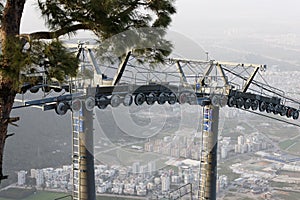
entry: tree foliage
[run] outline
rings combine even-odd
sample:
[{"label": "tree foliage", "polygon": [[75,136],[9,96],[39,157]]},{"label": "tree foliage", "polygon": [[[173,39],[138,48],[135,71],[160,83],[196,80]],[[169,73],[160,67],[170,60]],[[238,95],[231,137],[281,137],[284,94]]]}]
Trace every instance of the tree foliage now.
[{"label": "tree foliage", "polygon": [[67,76],[75,77],[77,73],[78,63],[79,65],[79,61],[74,53],[67,50],[59,40],[54,40],[49,43],[40,41],[34,42],[30,45],[32,47],[29,52],[30,54],[31,62],[37,65],[43,66],[45,69],[48,76],[56,79],[62,83]]},{"label": "tree foliage", "polygon": [[[99,49],[105,50],[108,46],[101,43],[105,40],[127,31],[131,31],[130,35],[109,45],[119,52],[123,49],[129,50],[134,50],[135,53],[149,55],[153,60],[160,61],[171,52],[171,43],[163,38],[165,34],[165,28],[171,23],[171,15],[176,12],[173,0],[86,0],[81,1],[77,0],[37,0],[37,4],[41,12],[50,31],[26,34],[20,34],[18,41],[16,35],[8,36],[11,38],[6,40],[7,45],[7,55],[2,55],[0,61],[0,69],[3,75],[12,78],[14,81],[18,79],[20,71],[29,69],[34,65],[39,65],[42,63],[46,63],[49,78],[53,77],[62,82],[66,75],[75,76],[78,63],[77,58],[68,53],[59,40],[59,36],[75,34],[77,30],[90,30],[97,36],[101,46]],[[159,31],[143,32],[134,30],[145,27],[152,28],[159,28]],[[1,17],[5,11],[1,3],[0,7]],[[23,50],[26,43],[30,45],[30,48]],[[56,40],[52,42],[44,42],[45,39]],[[136,48],[144,44],[145,49]],[[123,54],[127,53],[123,50]],[[150,42],[153,44],[146,44]]]},{"label": "tree foliage", "polygon": [[54,0],[50,1],[46,0],[39,0],[39,6],[42,11],[42,13],[45,18],[50,29],[55,30],[68,27],[71,27],[75,24],[82,24],[85,28],[93,31],[98,36],[105,39],[117,34],[133,28],[150,27],[167,27],[171,21],[170,15],[175,13],[175,9],[173,5],[173,0],[100,0],[85,0],[81,1],[77,0]]},{"label": "tree foliage", "polygon": [[2,65],[1,71],[4,76],[14,80],[16,80],[12,82],[14,83],[13,88],[18,89],[19,84],[26,79],[20,79],[20,72],[24,72],[34,69],[31,67],[43,67],[46,72],[46,75],[50,78],[54,78],[60,82],[63,82],[67,76],[76,77],[79,61],[75,54],[67,50],[59,40],[54,40],[50,42],[38,41],[30,41],[30,49],[24,49],[23,45],[14,38],[14,40],[8,40],[9,43],[5,57],[2,55],[0,59]]},{"label": "tree foliage", "polygon": [[[123,57],[129,49],[135,54],[144,55],[145,59],[153,63],[158,62],[162,62],[164,57],[170,54],[172,46],[170,42],[164,39],[165,33],[165,29],[171,22],[171,15],[176,12],[173,0],[129,0],[125,1],[119,0],[106,0],[102,1],[96,0],[81,1],[63,0],[47,1],[43,0],[39,0],[39,5],[43,15],[48,23],[49,28],[53,30],[61,30],[54,32],[59,35],[64,30],[69,29],[68,34],[70,34],[78,27],[92,31],[98,36],[100,45],[98,55],[102,58],[107,58],[107,52],[108,50],[117,56]],[[112,55],[110,53],[108,57]]]}]

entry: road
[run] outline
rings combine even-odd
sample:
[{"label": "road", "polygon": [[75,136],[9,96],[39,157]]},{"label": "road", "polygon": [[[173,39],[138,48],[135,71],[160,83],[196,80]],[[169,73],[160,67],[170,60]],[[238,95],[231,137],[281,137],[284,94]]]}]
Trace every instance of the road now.
[{"label": "road", "polygon": [[0,191],[7,190],[7,189],[17,187],[17,183],[18,182],[14,183],[5,187],[0,189]]}]

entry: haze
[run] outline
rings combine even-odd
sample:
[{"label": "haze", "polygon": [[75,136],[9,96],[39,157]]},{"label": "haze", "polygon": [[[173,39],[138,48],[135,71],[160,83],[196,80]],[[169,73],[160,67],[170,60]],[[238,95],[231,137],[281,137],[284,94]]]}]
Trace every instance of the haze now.
[{"label": "haze", "polygon": [[[224,1],[218,0],[176,0],[177,14],[173,17],[173,21],[169,30],[174,33],[182,35],[178,38],[178,36],[170,38],[175,42],[176,51],[184,52],[184,57],[195,58],[194,54],[201,54],[198,58],[204,59],[203,51],[208,51],[211,59],[236,61],[255,62],[253,63],[263,62],[270,66],[275,65],[281,66],[287,69],[298,69],[300,66],[300,61],[297,56],[300,51],[300,12],[298,11],[300,6],[300,1],[294,0],[228,0]],[[36,0],[27,0],[21,31],[25,33],[47,29],[44,25],[44,20],[41,18],[36,5]],[[91,37],[90,32],[81,32],[76,36],[81,37]],[[182,36],[189,40],[189,45],[182,45],[187,42],[182,42]],[[182,43],[178,48],[177,44],[179,39]],[[196,43],[199,48],[194,48]],[[201,53],[198,53],[200,48]]]}]

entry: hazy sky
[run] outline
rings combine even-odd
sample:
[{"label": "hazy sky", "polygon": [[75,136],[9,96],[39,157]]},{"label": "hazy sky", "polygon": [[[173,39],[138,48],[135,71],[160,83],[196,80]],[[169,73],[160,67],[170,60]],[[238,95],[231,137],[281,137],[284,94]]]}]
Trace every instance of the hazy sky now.
[{"label": "hazy sky", "polygon": [[[300,1],[296,0],[224,0],[226,1],[218,0],[177,0],[177,14],[173,19],[173,24],[172,29],[191,35],[189,36],[197,37],[197,34],[214,34],[214,31],[220,31],[226,29],[230,29],[234,28],[239,29],[246,29],[249,31],[259,33],[283,31],[290,32],[294,32],[295,26],[300,26],[300,14],[299,10],[300,6]],[[286,29],[284,30],[277,30],[279,29]]]},{"label": "hazy sky", "polygon": [[[192,36],[197,35],[197,32],[203,30],[215,30],[216,27],[236,27],[240,24],[242,24],[244,28],[254,28],[260,26],[259,31],[264,31],[263,29],[264,23],[269,25],[265,27],[266,29],[272,26],[277,27],[282,23],[289,24],[291,29],[294,29],[291,27],[300,25],[300,14],[299,10],[300,6],[300,1],[296,0],[176,0],[177,14],[173,17],[173,21],[171,29],[178,32]],[[39,30],[45,30],[43,23],[43,19],[41,19],[35,4],[37,0],[27,0],[26,7],[24,13],[22,28],[22,32],[29,32]]]}]

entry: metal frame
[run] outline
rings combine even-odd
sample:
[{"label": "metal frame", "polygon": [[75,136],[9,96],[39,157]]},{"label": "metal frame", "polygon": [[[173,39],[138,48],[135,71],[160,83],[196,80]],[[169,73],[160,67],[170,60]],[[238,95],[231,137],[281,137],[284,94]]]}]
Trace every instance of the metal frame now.
[{"label": "metal frame", "polygon": [[[204,107],[203,124],[203,147],[201,151],[199,190],[199,199],[204,200],[216,200],[217,155],[218,119],[219,117],[219,106],[212,105],[210,89],[212,86],[204,84],[205,77],[221,77],[223,81],[223,93],[221,94],[227,97],[250,98],[251,100],[262,99],[271,103],[275,101],[280,104],[280,100],[257,94],[247,93],[248,90],[260,68],[264,70],[266,66],[258,65],[249,65],[225,62],[207,61],[202,61],[182,59],[168,59],[172,64],[176,63],[177,69],[182,84],[178,86],[172,85],[165,86],[161,84],[137,85],[119,85],[121,79],[128,63],[131,52],[129,52],[119,67],[111,85],[105,86],[99,86],[91,88],[86,88],[87,92],[87,96],[95,97],[95,104],[99,103],[99,98],[103,95],[107,97],[113,94],[118,94],[125,96],[128,92],[132,95],[138,95],[142,93],[146,98],[149,93],[168,93],[173,92],[177,96],[176,103],[182,103],[178,98],[183,92],[193,94],[195,104],[199,105]],[[95,200],[95,191],[93,147],[93,114],[83,106],[77,117],[75,112],[72,115],[73,147],[73,167],[74,189],[73,198],[80,200]],[[18,106],[13,109],[30,106],[43,105],[45,110],[55,109],[59,102],[65,102],[71,105],[74,98],[82,98],[86,96],[82,93],[72,93],[74,94],[63,95],[58,97],[48,98],[25,102],[25,106]],[[226,74],[229,70],[226,65],[237,67],[241,67],[254,68],[254,70],[248,78],[239,75],[235,75],[246,82],[240,89],[233,89],[234,85],[228,81]],[[196,85],[190,85],[187,80],[189,74],[185,74],[185,70],[181,63],[187,65],[192,64],[191,68],[200,65],[202,70],[193,75],[198,78],[200,73],[204,73],[200,80],[201,89],[195,91]],[[90,50],[88,50],[91,61],[97,74],[101,74],[100,68],[97,68],[97,64]],[[298,112],[297,119],[299,116],[299,110],[291,108],[293,112]],[[110,99],[106,98],[105,103],[110,104]],[[82,45],[78,53],[83,53]],[[197,71],[195,67],[192,71]],[[211,73],[216,71],[216,75]],[[260,85],[256,81],[255,85]]]}]

